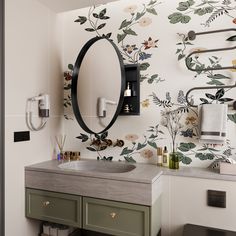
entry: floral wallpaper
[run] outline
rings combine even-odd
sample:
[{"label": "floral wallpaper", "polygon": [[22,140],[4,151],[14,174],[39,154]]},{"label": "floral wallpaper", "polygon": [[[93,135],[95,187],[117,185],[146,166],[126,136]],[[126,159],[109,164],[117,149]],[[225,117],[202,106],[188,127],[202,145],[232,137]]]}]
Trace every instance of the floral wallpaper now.
[{"label": "floral wallpaper", "polygon": [[[236,114],[235,110],[229,110],[227,143],[223,146],[200,144],[198,140],[199,133],[198,126],[198,109],[188,105],[185,96],[186,92],[192,87],[209,85],[216,86],[228,85],[234,83],[234,70],[203,70],[207,68],[220,68],[228,63],[235,65],[235,60],[232,54],[217,53],[204,56],[197,54],[187,60],[188,66],[199,70],[195,72],[189,71],[185,65],[185,57],[194,50],[224,47],[234,44],[234,40],[227,40],[233,33],[214,36],[201,36],[200,40],[191,41],[188,37],[188,31],[193,30],[197,32],[235,27],[236,2],[228,0],[217,1],[205,0],[171,1],[147,0],[129,1],[122,0],[105,5],[68,12],[63,14],[65,51],[64,56],[65,67],[64,78],[64,118],[65,130],[69,139],[66,145],[68,149],[79,149],[84,157],[106,159],[125,160],[131,162],[141,162],[156,163],[156,148],[167,146],[169,151],[174,149],[179,153],[181,165],[207,166],[213,161],[235,156],[235,149]],[[75,120],[72,113],[70,91],[72,70],[77,54],[87,40],[96,36],[105,36],[111,39],[118,47],[125,63],[139,63],[141,74],[140,86],[141,92],[141,114],[137,117],[119,117],[114,126],[106,133],[94,136],[86,134],[79,126]],[[198,95],[190,94],[189,99],[192,104],[213,103],[226,103],[231,104],[235,99],[233,89],[215,89],[201,91]],[[124,147],[119,147],[114,144],[118,138],[124,140]]]}]

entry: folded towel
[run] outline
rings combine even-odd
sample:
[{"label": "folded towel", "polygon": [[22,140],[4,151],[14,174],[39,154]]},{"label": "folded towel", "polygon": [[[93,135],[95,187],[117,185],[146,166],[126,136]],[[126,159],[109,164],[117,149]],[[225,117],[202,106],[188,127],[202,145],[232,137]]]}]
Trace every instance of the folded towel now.
[{"label": "folded towel", "polygon": [[227,116],[228,106],[225,104],[204,104],[200,106],[199,105],[200,131],[200,140],[198,140],[202,143],[209,144],[224,144],[226,140],[226,130]]}]

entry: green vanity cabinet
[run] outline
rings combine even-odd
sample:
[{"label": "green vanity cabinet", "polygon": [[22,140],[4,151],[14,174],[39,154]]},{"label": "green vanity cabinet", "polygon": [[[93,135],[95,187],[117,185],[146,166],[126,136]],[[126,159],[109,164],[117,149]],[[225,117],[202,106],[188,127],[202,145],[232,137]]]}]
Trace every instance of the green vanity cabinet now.
[{"label": "green vanity cabinet", "polygon": [[82,201],[80,196],[68,194],[65,194],[53,192],[26,188],[26,216],[31,218],[63,224],[77,227],[81,229],[82,223],[82,217],[81,207]]},{"label": "green vanity cabinet", "polygon": [[93,198],[83,197],[83,228],[85,229],[117,236],[149,236],[149,214],[150,207],[139,205],[110,201]]},{"label": "green vanity cabinet", "polygon": [[148,206],[102,199],[60,193],[35,189],[30,188],[26,188],[26,217],[36,219],[58,223],[76,227],[91,231],[93,231],[116,236],[157,236],[160,229],[161,209],[161,201],[159,197],[152,206]]}]

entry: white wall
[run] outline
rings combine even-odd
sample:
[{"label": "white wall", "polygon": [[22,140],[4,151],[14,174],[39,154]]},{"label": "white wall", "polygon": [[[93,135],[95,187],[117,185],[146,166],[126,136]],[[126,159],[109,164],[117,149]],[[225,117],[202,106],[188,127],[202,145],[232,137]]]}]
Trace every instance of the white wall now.
[{"label": "white wall", "polygon": [[[60,131],[61,125],[61,120],[60,116],[62,107],[62,75],[60,65],[60,60],[61,56],[58,47],[60,43],[60,35],[56,34],[59,28],[56,24],[56,14],[50,11],[44,6],[36,0],[7,0],[5,9],[6,15],[6,32],[5,36],[6,42],[6,63],[5,91],[6,95],[5,99],[6,103],[5,128],[6,135],[5,176],[5,204],[6,236],[21,235],[37,235],[38,231],[38,226],[25,218],[24,173],[24,166],[34,163],[52,159],[53,149],[53,140],[56,133]],[[26,99],[30,97],[35,96],[42,92],[50,94],[51,102],[50,118],[46,126],[42,131],[30,133],[30,141],[15,143],[13,141],[13,132],[28,130],[25,121],[25,115]]]},{"label": "white wall", "polygon": [[[235,208],[236,210],[236,183],[229,181],[212,180],[196,178],[192,178],[172,176],[163,176],[162,213],[162,236],[182,236],[183,226],[188,223],[223,229],[234,231],[236,231],[236,225],[235,221],[236,215]],[[207,206],[207,190],[213,190],[226,191],[226,208],[216,208]]]}]

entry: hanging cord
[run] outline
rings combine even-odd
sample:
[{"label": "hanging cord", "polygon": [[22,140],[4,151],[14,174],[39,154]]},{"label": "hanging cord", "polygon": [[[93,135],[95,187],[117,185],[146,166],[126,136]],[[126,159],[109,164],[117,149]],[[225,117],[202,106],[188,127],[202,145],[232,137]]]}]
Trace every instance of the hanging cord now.
[{"label": "hanging cord", "polygon": [[34,97],[32,98],[27,99],[26,114],[26,123],[28,128],[32,131],[38,131],[44,128],[47,122],[46,118],[44,117],[40,117],[41,119],[40,118],[40,123],[38,127],[35,126],[32,121],[33,115],[33,111],[32,113],[31,106],[32,102],[37,101],[39,101],[39,99],[35,99],[40,97]]}]

